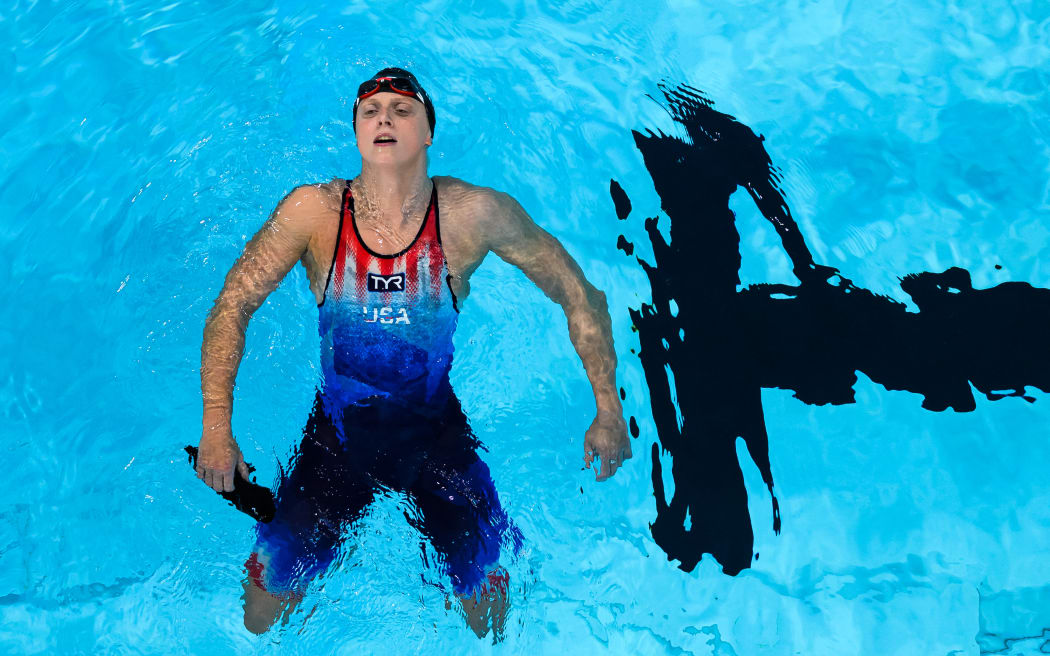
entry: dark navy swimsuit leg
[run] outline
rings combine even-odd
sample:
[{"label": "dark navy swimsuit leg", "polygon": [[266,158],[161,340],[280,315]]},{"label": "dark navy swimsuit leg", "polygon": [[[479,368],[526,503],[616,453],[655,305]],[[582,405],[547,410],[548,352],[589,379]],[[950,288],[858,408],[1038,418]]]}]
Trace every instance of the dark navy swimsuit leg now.
[{"label": "dark navy swimsuit leg", "polygon": [[431,436],[426,458],[408,492],[420,512],[408,519],[430,542],[441,558],[440,569],[450,578],[453,590],[460,595],[471,595],[487,583],[498,564],[501,544],[508,531],[516,533],[500,503],[487,465],[479,457],[476,450],[480,445],[470,428],[458,401],[453,398],[437,432]]},{"label": "dark navy swimsuit leg", "polygon": [[256,547],[246,566],[253,582],[273,594],[301,590],[317,575],[323,572],[334,559],[351,523],[358,519],[374,496],[375,488],[367,474],[353,458],[348,458],[331,423],[318,398],[304,431],[304,437],[295,455],[289,472],[282,477],[276,497],[276,514],[269,524],[258,523]]}]

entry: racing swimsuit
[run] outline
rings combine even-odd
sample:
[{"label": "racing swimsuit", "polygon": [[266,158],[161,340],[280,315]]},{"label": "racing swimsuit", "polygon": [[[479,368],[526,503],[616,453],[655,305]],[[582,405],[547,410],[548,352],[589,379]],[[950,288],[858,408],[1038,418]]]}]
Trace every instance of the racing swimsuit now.
[{"label": "racing swimsuit", "polygon": [[409,522],[427,537],[439,556],[439,569],[450,578],[453,591],[464,596],[507,585],[507,572],[497,565],[501,544],[508,540],[520,547],[521,535],[501,507],[488,470],[475,451],[482,446],[473,433],[449,382],[458,309],[441,243],[436,183],[425,217],[413,242],[397,254],[379,254],[363,243],[354,218],[354,201],[348,181],[344,190],[336,248],[319,313],[323,381],[289,473],[281,472],[274,520],[257,525],[257,543],[245,567],[254,583],[273,594],[301,590],[331,563],[346,532],[380,490],[406,493],[413,503],[413,512],[405,512]]}]

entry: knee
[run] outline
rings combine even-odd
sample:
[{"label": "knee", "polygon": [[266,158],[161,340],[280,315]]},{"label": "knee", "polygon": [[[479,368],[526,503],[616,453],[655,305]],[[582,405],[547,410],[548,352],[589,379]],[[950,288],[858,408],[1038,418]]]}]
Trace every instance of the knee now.
[{"label": "knee", "polygon": [[484,638],[491,629],[495,643],[502,641],[508,608],[508,595],[509,573],[499,565],[489,570],[485,578],[474,586],[472,590],[456,594],[459,598],[468,626],[472,629],[478,638]]}]

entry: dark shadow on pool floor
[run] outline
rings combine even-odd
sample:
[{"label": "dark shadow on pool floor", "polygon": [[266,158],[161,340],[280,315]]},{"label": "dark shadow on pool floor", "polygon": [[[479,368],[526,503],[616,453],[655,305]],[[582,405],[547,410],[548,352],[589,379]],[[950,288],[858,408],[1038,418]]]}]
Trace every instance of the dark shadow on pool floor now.
[{"label": "dark shadow on pool floor", "polygon": [[[907,274],[899,284],[920,309],[909,313],[904,304],[857,286],[833,268],[815,263],[781,192],[779,173],[763,146],[763,138],[728,115],[715,110],[711,101],[692,87],[660,85],[668,111],[689,137],[688,141],[660,133],[632,133],[670,222],[668,242],[657,229],[657,217],[643,222],[653,248],[654,264],[636,257],[651,285],[652,303],[628,309],[640,338],[640,352],[659,439],[652,454],[657,516],[651,527],[654,539],[683,570],[691,571],[706,552],[714,556],[727,574],[735,575],[752,564],[753,535],[742,473],[734,444],[741,437],[772,495],[775,532],[780,532],[780,517],[769,459],[760,388],[791,389],[798,400],[815,405],[853,403],[857,370],[889,390],[905,390],[923,395],[922,408],[933,411],[973,411],[976,406],[970,384],[991,400],[1017,395],[1031,402],[1026,385],[1050,392],[1050,342],[1039,335],[1050,323],[1050,290],[1015,281],[984,289],[973,289],[968,271],[960,268]],[[730,195],[743,186],[780,236],[800,285],[757,284],[737,292],[741,258]],[[627,219],[632,204],[615,180],[610,189],[619,219]],[[666,498],[659,449],[670,455],[674,494]],[[617,247],[633,256],[633,244],[620,234]]]}]

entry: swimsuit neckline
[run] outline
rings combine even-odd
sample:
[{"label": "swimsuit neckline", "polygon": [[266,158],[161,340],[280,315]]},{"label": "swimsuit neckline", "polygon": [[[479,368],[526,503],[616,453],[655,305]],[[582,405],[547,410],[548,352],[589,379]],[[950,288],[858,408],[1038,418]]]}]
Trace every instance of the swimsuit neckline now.
[{"label": "swimsuit neckline", "polygon": [[347,183],[350,217],[355,236],[366,252],[375,257],[385,259],[394,259],[403,255],[413,248],[417,243],[422,235],[428,222],[436,201],[436,182],[432,181],[432,193],[422,222],[415,236],[407,246],[398,252],[390,254],[379,253],[371,249],[363,238],[358,228],[356,221],[355,203],[352,191],[350,191],[350,182]]}]

